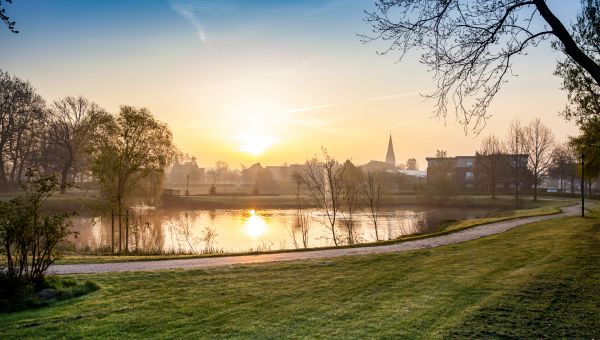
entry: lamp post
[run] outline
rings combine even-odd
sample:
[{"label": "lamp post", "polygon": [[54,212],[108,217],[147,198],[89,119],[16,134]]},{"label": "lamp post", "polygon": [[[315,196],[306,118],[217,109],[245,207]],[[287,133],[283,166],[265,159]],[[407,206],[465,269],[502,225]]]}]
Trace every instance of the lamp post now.
[{"label": "lamp post", "polygon": [[585,160],[585,156],[583,153],[581,156],[581,216],[583,217],[585,216],[584,201],[584,184],[585,186],[584,180],[584,176]]},{"label": "lamp post", "polygon": [[188,196],[189,196],[189,176],[190,178],[189,174],[187,174],[186,179],[186,191],[185,195]]}]

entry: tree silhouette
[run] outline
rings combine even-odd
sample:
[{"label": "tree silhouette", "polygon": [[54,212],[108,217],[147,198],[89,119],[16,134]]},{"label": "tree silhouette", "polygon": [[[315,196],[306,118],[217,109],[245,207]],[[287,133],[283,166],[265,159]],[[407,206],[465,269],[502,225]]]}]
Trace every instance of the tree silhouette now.
[{"label": "tree silhouette", "polygon": [[12,0],[0,0],[0,20],[8,27],[9,31],[13,32],[14,34],[19,33],[19,32],[15,27],[16,23],[15,21],[11,21],[10,17],[6,14],[6,10],[5,8],[6,4],[12,4]]},{"label": "tree silhouette", "polygon": [[[530,47],[536,47],[543,39],[554,38],[563,52],[591,78],[596,85],[600,85],[600,66],[591,58],[587,49],[582,48],[547,5],[545,0],[496,0],[482,1],[460,0],[377,0],[375,12],[366,12],[366,21],[372,25],[373,36],[362,36],[364,42],[383,40],[391,43],[381,54],[398,51],[401,59],[408,51],[416,48],[422,51],[421,61],[433,71],[437,86],[434,93],[426,96],[436,100],[435,113],[440,118],[445,118],[452,108],[458,120],[467,130],[470,126],[476,133],[483,128],[489,115],[487,111],[491,102],[512,70],[512,65],[515,56],[522,54]],[[540,28],[533,22],[540,19],[546,23]]]}]

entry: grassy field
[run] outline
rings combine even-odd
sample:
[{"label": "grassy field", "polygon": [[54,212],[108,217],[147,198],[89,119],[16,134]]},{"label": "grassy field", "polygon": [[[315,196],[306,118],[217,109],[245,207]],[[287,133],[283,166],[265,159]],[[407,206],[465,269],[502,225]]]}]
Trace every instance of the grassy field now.
[{"label": "grassy field", "polygon": [[600,218],[565,217],[524,226],[502,234],[450,246],[395,254],[362,256],[288,263],[240,266],[199,270],[129,273],[73,276],[79,279],[92,279],[103,289],[84,297],[58,303],[47,308],[10,314],[0,314],[0,338],[41,337],[190,337],[240,337],[263,338],[300,337],[341,338],[406,337],[436,338],[460,337],[475,338],[505,337],[536,338],[544,337],[597,338],[600,334],[600,296],[597,290],[600,279]]},{"label": "grassy field", "polygon": [[[438,232],[426,234],[407,235],[394,240],[357,244],[348,246],[330,247],[319,248],[319,249],[340,248],[346,248],[372,246],[391,244],[432,237],[438,236],[467,229],[485,224],[519,218],[557,214],[561,212],[561,208],[575,203],[571,200],[549,200],[536,203],[542,207],[537,208],[503,211],[491,214],[489,217],[457,221],[449,223]],[[56,263],[61,264],[107,263],[121,262],[144,261],[179,259],[240,255],[255,254],[262,254],[282,252],[304,251],[314,249],[313,247],[308,249],[295,249],[246,253],[242,252],[233,254],[229,253],[215,254],[196,254],[179,255],[175,254],[153,255],[140,255],[136,254],[126,255],[97,255],[69,253],[60,258]]]}]

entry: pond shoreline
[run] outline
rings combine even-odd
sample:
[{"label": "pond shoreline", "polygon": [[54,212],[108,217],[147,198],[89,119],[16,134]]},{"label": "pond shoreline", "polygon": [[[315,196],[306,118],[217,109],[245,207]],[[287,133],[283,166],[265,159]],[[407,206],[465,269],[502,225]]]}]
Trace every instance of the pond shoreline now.
[{"label": "pond shoreline", "polygon": [[[383,246],[447,235],[485,225],[502,222],[508,222],[514,220],[526,218],[548,216],[561,214],[564,211],[559,207],[547,210],[541,209],[535,209],[523,210],[513,216],[509,216],[484,219],[475,219],[456,221],[461,225],[454,228],[445,228],[436,232],[424,234],[415,234],[405,235],[395,239],[376,242],[368,242],[350,245],[330,246],[289,249],[284,249],[265,251],[243,252],[233,252],[206,254],[138,254],[116,255],[86,254],[71,254],[60,260],[58,264],[112,263],[125,262],[148,261],[155,261],[183,259],[195,259],[219,257],[230,257],[252,255],[282,254],[287,253],[340,249],[364,248]],[[575,203],[565,204],[563,208],[575,205]]]},{"label": "pond shoreline", "polygon": [[414,238],[396,240],[390,243],[382,242],[343,247],[334,247],[271,252],[256,254],[222,254],[218,256],[203,256],[184,258],[166,258],[162,260],[155,259],[144,261],[134,261],[82,263],[66,263],[53,265],[49,271],[55,274],[85,274],[109,272],[159,270],[190,268],[196,268],[245,264],[299,260],[314,259],[363,254],[375,254],[429,248],[458,243],[500,233],[525,224],[566,216],[576,215],[579,208],[576,204],[557,212],[545,215],[510,218],[496,222],[476,225],[458,230],[433,234],[422,235]]}]

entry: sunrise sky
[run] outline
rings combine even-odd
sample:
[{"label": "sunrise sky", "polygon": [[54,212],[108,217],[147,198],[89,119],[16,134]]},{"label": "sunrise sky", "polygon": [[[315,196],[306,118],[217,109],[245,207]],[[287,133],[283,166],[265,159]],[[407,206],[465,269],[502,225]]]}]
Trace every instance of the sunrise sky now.
[{"label": "sunrise sky", "polygon": [[[494,115],[480,136],[468,134],[449,116],[446,123],[430,118],[434,102],[424,100],[417,94],[433,89],[432,75],[418,61],[418,52],[410,54],[401,64],[393,54],[381,56],[375,52],[387,46],[382,43],[362,44],[356,33],[369,33],[369,27],[363,20],[363,11],[373,8],[373,0],[347,1],[289,1],[115,0],[109,1],[15,0],[7,12],[17,23],[20,34],[9,34],[4,26],[0,31],[0,68],[31,82],[48,101],[69,95],[84,95],[113,113],[123,104],[148,107],[159,119],[169,124],[179,149],[197,157],[200,165],[209,166],[221,159],[236,168],[258,162],[267,165],[303,162],[325,146],[339,159],[351,158],[356,163],[385,159],[388,134],[392,132],[398,163],[415,156],[422,170],[426,168],[425,157],[435,154],[436,149],[446,149],[450,155],[473,154],[482,136],[493,133],[504,137],[509,122],[517,117],[524,122],[539,116],[552,128],[561,141],[577,132],[575,127],[558,116],[567,96],[560,90],[560,80],[552,74],[559,55],[546,43],[515,60],[514,70],[518,77],[512,77],[490,109]],[[579,1],[553,0],[548,3],[564,22],[570,24],[578,13]]]}]

